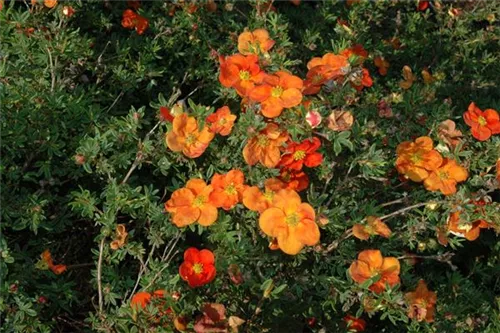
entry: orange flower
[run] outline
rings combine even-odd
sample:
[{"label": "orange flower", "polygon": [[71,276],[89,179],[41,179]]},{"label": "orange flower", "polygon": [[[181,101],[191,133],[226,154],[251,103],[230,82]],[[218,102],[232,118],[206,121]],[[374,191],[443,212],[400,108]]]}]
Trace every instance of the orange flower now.
[{"label": "orange flower", "polygon": [[136,309],[140,308],[144,308],[150,303],[151,299],[151,294],[148,292],[137,292],[132,298],[130,304],[132,308],[136,308]]},{"label": "orange flower", "polygon": [[309,179],[307,175],[302,171],[297,171],[289,169],[281,169],[279,179],[286,184],[288,189],[293,190],[299,192],[305,189],[309,186]]},{"label": "orange flower", "polygon": [[359,57],[358,64],[362,63],[368,56],[368,52],[364,49],[363,45],[359,44],[356,44],[351,47],[346,49],[339,52],[339,54],[347,58],[349,58],[354,55],[358,57]]},{"label": "orange flower", "polygon": [[451,213],[448,219],[447,231],[457,236],[466,238],[467,240],[472,241],[476,240],[480,235],[481,229],[490,227],[489,223],[484,220],[480,219],[475,221],[471,223],[466,221],[463,221],[460,217],[460,211],[456,211]]},{"label": "orange flower", "polygon": [[112,250],[116,250],[122,247],[125,243],[126,239],[128,235],[126,228],[124,224],[118,224],[116,227],[116,235],[115,239],[111,242],[110,247]]},{"label": "orange flower", "polygon": [[370,87],[373,85],[373,81],[371,77],[368,69],[364,68],[362,68],[361,77],[355,79],[355,81],[352,81],[351,84],[357,91],[361,91],[364,87]]},{"label": "orange flower", "polygon": [[320,236],[319,229],[315,222],[315,213],[312,207],[306,203],[302,203],[300,197],[295,191],[283,189],[278,191],[273,198],[272,206],[261,213],[259,220],[259,225],[262,231],[267,235],[271,237],[276,237],[280,249],[287,254],[294,255],[300,252],[305,245],[313,246],[319,242]]},{"label": "orange flower", "polygon": [[184,252],[184,261],[179,268],[179,273],[182,279],[188,282],[190,287],[198,287],[209,283],[216,277],[215,258],[212,252],[206,249],[199,250],[193,247],[191,247]]},{"label": "orange flower", "polygon": [[44,0],[44,6],[48,8],[52,8],[56,6],[58,2],[57,0]]},{"label": "orange flower", "polygon": [[398,145],[396,152],[397,156],[396,164],[396,168],[400,174],[402,174],[416,182],[421,182],[428,178],[431,171],[435,170],[441,166],[443,159],[439,152],[433,149],[433,143],[431,137],[424,136],[416,139],[414,142],[406,141]]},{"label": "orange flower", "polygon": [[335,73],[339,72],[345,74],[349,71],[350,65],[348,61],[348,57],[341,55],[337,55],[333,53],[328,53],[321,57],[314,57],[308,62],[307,67],[309,70],[317,66],[321,66],[322,65],[327,66]]},{"label": "orange flower", "polygon": [[429,323],[434,321],[435,305],[437,301],[437,297],[435,292],[429,291],[426,284],[424,280],[420,280],[415,291],[404,294],[409,305],[408,314],[408,318],[415,319],[419,322],[424,320]]},{"label": "orange flower", "polygon": [[400,81],[399,84],[400,87],[406,90],[410,88],[413,84],[414,81],[416,81],[417,77],[413,74],[412,70],[409,66],[405,65],[402,70],[402,73],[404,80]]},{"label": "orange flower", "polygon": [[243,204],[249,209],[261,213],[265,210],[271,207],[275,193],[281,189],[286,188],[286,184],[280,180],[275,178],[271,178],[266,180],[264,184],[265,188],[264,194],[261,192],[257,186],[248,187],[243,193]]},{"label": "orange flower", "polygon": [[323,160],[323,155],[315,151],[321,146],[321,141],[316,137],[312,137],[314,138],[304,140],[300,143],[293,142],[289,142],[281,159],[278,165],[283,168],[295,170],[301,170],[304,165],[311,168],[319,166]]},{"label": "orange flower", "polygon": [[235,120],[237,116],[232,114],[230,110],[227,106],[222,106],[224,107],[219,108],[216,112],[208,116],[206,120],[207,123],[210,124],[209,128],[211,132],[225,136],[229,135],[234,125]]},{"label": "orange flower", "polygon": [[387,75],[388,68],[390,67],[390,63],[382,56],[378,56],[374,58],[374,63],[377,68],[380,75],[385,76]]},{"label": "orange flower", "polygon": [[465,123],[471,127],[471,132],[473,137],[480,141],[488,140],[491,136],[496,134],[500,134],[500,118],[498,112],[492,109],[488,109],[483,112],[472,102],[463,116]]},{"label": "orange flower", "polygon": [[259,162],[268,168],[274,168],[280,162],[280,148],[288,139],[288,134],[284,131],[280,130],[278,125],[274,123],[268,123],[265,129],[261,131],[255,136],[249,140],[243,150],[243,156],[247,164],[254,165]]},{"label": "orange flower", "polygon": [[290,108],[299,105],[302,100],[302,95],[301,91],[303,87],[303,82],[299,77],[280,71],[272,75],[266,75],[262,85],[255,87],[249,94],[250,99],[261,103],[261,111],[264,116],[270,118],[278,117],[282,112],[284,108]]},{"label": "orange flower", "polygon": [[215,135],[205,126],[200,133],[196,119],[193,117],[189,117],[186,113],[175,116],[173,123],[173,129],[166,134],[166,141],[167,145],[172,151],[177,152],[182,151],[185,156],[192,158],[196,158],[203,154],[212,139]]},{"label": "orange flower", "polygon": [[46,263],[48,268],[54,273],[54,274],[59,275],[66,271],[67,267],[67,266],[62,264],[54,265],[52,257],[50,252],[47,248],[41,255],[41,257],[42,261]]},{"label": "orange flower", "polygon": [[467,170],[461,166],[457,164],[455,160],[445,159],[442,165],[437,169],[432,171],[429,176],[425,179],[424,184],[425,188],[430,191],[441,191],[445,195],[450,195],[456,193],[456,183],[462,182],[466,180],[468,176]]},{"label": "orange flower", "polygon": [[365,225],[359,224],[355,224],[352,230],[355,237],[361,240],[368,240],[371,235],[378,235],[387,238],[389,238],[391,234],[391,231],[388,226],[377,217],[375,216],[369,216],[366,218],[367,224]]},{"label": "orange flower", "polygon": [[348,331],[351,332],[361,332],[365,330],[366,328],[366,321],[361,318],[357,318],[349,314],[342,319],[346,322]]},{"label": "orange flower", "polygon": [[242,56],[244,55],[237,54],[226,58],[220,56],[220,64],[221,62],[219,80],[224,87],[231,87],[235,88],[238,94],[242,96],[247,96],[256,84],[260,84],[265,77],[265,73],[260,68],[258,64],[258,57],[255,55]]},{"label": "orange flower", "polygon": [[275,42],[269,38],[269,33],[264,29],[257,29],[252,32],[246,31],[240,34],[238,38],[238,50],[242,55],[257,54],[265,54],[274,46]]},{"label": "orange flower", "polygon": [[208,199],[213,191],[213,187],[207,184],[201,179],[192,179],[187,182],[185,187],[174,191],[169,201],[165,202],[165,208],[173,217],[173,223],[178,227],[183,227],[196,222],[203,226],[210,226],[217,220],[218,214],[216,206]]},{"label": "orange flower", "polygon": [[223,175],[217,173],[212,177],[211,184],[213,191],[210,195],[210,201],[217,207],[221,207],[225,210],[228,210],[234,207],[237,203],[242,201],[243,193],[247,187],[244,183],[244,174],[239,170],[232,170]]},{"label": "orange flower", "polygon": [[399,283],[400,281],[399,275],[400,271],[400,265],[398,259],[394,257],[386,257],[384,258],[379,250],[365,250],[358,254],[358,260],[355,260],[351,265],[349,269],[349,273],[352,279],[359,284],[361,284],[367,280],[378,275],[381,276],[379,280],[368,288],[376,293],[380,293],[384,291],[387,283],[391,287]]},{"label": "orange flower", "polygon": [[302,93],[305,95],[310,95],[317,94],[320,90],[323,84],[324,84],[328,81],[336,79],[343,76],[345,74],[343,69],[340,68],[336,69],[330,66],[326,65],[320,65],[310,68],[305,78],[307,79],[303,82],[304,87]]},{"label": "orange flower", "polygon": [[144,309],[150,303],[152,299],[160,298],[164,298],[166,293],[165,290],[155,290],[152,295],[151,293],[142,291],[135,294],[133,296],[130,304],[133,309],[137,309],[141,308]]}]

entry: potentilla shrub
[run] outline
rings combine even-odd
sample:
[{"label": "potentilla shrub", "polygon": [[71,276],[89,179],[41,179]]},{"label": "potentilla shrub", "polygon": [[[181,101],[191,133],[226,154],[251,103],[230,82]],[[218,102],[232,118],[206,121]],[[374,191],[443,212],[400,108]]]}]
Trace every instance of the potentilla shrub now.
[{"label": "potentilla shrub", "polygon": [[28,2],[0,2],[1,62],[2,207],[1,212],[1,332],[491,332],[500,332],[499,301],[500,286],[499,199],[500,175],[499,13],[496,2],[386,1],[309,2],[305,1],[168,1],[78,2],[41,0]]}]

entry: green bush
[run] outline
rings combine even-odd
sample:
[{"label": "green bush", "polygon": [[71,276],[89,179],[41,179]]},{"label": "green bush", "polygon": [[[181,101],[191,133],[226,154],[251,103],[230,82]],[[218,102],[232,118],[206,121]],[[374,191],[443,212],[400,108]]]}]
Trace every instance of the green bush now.
[{"label": "green bush", "polygon": [[[366,323],[365,332],[500,332],[499,172],[500,138],[497,134],[480,141],[463,119],[471,101],[482,110],[500,110],[499,6],[493,1],[430,2],[425,10],[423,1],[331,1],[222,2],[157,1],[131,2],[61,1],[4,2],[0,11],[1,167],[0,311],[2,332],[167,332],[184,329],[199,332],[345,332],[357,329],[345,316],[361,317]],[[219,208],[216,222],[207,227],[197,223],[181,228],[173,222],[176,210],[165,205],[190,179],[199,178],[214,186],[214,175],[241,170],[245,185],[263,188],[266,179],[284,177],[279,168],[247,164],[244,147],[271,122],[290,135],[286,145],[281,146],[281,158],[294,146],[289,143],[317,137],[322,160],[319,166],[302,168],[310,181],[299,195],[316,212],[310,228],[319,228],[321,240],[291,256],[279,235],[275,241],[263,227],[265,211],[251,211],[241,197],[231,209]],[[306,81],[310,59],[332,53],[337,55],[360,44],[369,55],[348,57],[350,71],[325,82],[318,94],[300,96],[303,104],[286,107],[279,117],[270,119],[260,114],[265,105],[239,96],[236,90],[220,84],[221,66],[238,52],[238,35],[264,28],[275,43],[268,52],[258,52],[259,66],[269,74],[284,70]],[[434,141],[436,155],[458,162],[469,174],[451,195],[425,190],[433,186],[410,181],[398,162],[403,154],[399,145],[425,135]],[[164,117],[184,112],[197,120],[199,129],[212,124],[209,115],[226,105],[237,118],[229,136],[215,135],[200,157],[192,158],[168,146],[166,136],[178,127]],[[383,271],[360,283],[348,268],[367,249],[380,250],[384,257],[397,257],[401,266],[398,284],[387,281]],[[192,247],[211,250],[215,257],[215,278],[200,287],[191,287],[179,273],[185,251]],[[434,304],[412,303],[408,296],[422,279],[437,296],[434,321],[423,320]],[[375,235],[364,241],[355,237],[361,225],[374,220],[385,223],[393,231],[388,239]],[[358,92],[350,83],[360,84],[363,66],[373,81]],[[313,128],[306,120],[306,113],[313,111],[322,116],[322,124]],[[462,135],[452,136],[441,123],[451,119]],[[144,295],[152,296],[146,308],[130,305]],[[456,219],[462,233],[449,229],[455,215]],[[387,76],[380,67],[382,57],[387,61]],[[134,26],[126,26],[125,15],[131,15]],[[468,231],[481,231],[475,240]],[[278,242],[283,251],[270,249]],[[377,282],[384,291],[373,291]]]}]

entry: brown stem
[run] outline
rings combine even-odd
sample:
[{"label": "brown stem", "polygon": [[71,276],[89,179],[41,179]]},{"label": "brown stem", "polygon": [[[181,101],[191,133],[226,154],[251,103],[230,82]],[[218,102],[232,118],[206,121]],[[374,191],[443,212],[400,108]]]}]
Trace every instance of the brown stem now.
[{"label": "brown stem", "polygon": [[451,261],[452,258],[455,254],[452,252],[445,252],[445,253],[437,255],[421,256],[423,255],[409,255],[401,256],[397,258],[398,260],[413,259],[417,258],[418,259],[434,260],[448,264],[452,270],[456,270],[457,268]]}]

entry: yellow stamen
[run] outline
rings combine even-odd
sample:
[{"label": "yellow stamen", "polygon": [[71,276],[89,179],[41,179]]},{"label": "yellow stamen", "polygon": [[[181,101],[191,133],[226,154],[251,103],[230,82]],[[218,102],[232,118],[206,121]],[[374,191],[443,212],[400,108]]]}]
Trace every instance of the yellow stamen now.
[{"label": "yellow stamen", "polygon": [[234,187],[234,183],[229,184],[231,185],[226,186],[224,190],[226,194],[230,195],[234,195],[238,193],[237,192],[235,185]]},{"label": "yellow stamen", "polygon": [[203,273],[203,264],[199,263],[195,263],[192,268],[192,269],[195,274],[199,274]]},{"label": "yellow stamen", "polygon": [[290,226],[296,226],[300,221],[300,219],[297,213],[292,213],[286,217],[285,222]]},{"label": "yellow stamen", "polygon": [[205,197],[201,196],[197,196],[194,200],[192,206],[195,207],[200,208],[204,204],[206,200]]},{"label": "yellow stamen", "polygon": [[478,122],[480,126],[485,126],[487,125],[487,121],[483,116],[479,116],[478,118]]},{"label": "yellow stamen", "polygon": [[250,78],[251,77],[249,72],[245,70],[240,70],[239,72],[239,76],[241,80],[249,80]]},{"label": "yellow stamen", "polygon": [[264,147],[268,146],[269,142],[269,138],[267,136],[260,134],[262,135],[258,135],[257,140],[257,145],[263,147]]},{"label": "yellow stamen", "polygon": [[284,89],[280,86],[277,86],[272,88],[271,93],[272,97],[276,97],[276,98],[281,96],[283,93]]},{"label": "yellow stamen", "polygon": [[299,150],[295,152],[294,151],[293,158],[295,161],[303,159],[306,156],[306,152],[302,150]]},{"label": "yellow stamen", "polygon": [[263,195],[264,199],[270,202],[272,201],[274,196],[274,192],[272,191],[268,191],[266,190]]},{"label": "yellow stamen", "polygon": [[186,138],[186,144],[190,145],[194,143],[195,143],[196,139],[196,136],[192,134],[189,134]]}]

